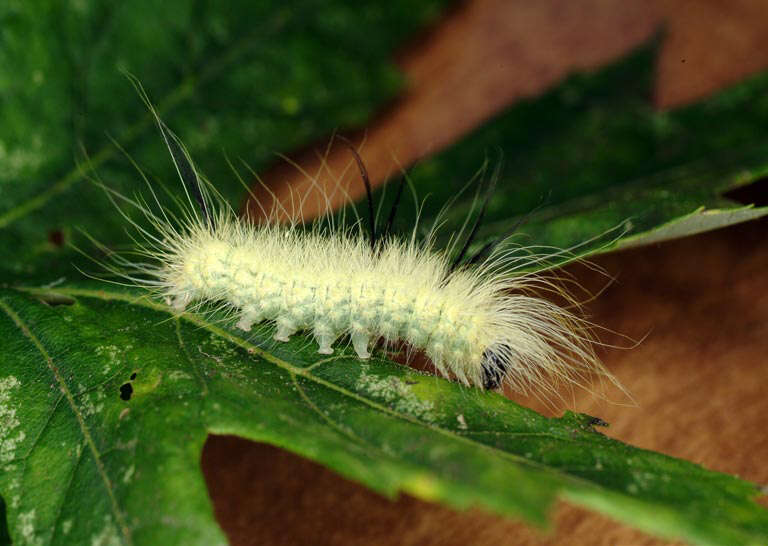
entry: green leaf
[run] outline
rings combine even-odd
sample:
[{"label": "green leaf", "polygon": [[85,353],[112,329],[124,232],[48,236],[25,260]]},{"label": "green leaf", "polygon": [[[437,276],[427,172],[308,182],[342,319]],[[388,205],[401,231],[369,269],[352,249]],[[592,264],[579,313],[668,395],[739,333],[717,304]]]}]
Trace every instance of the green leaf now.
[{"label": "green leaf", "polygon": [[[590,74],[576,74],[543,95],[519,102],[442,153],[424,160],[408,173],[419,195],[428,196],[421,214],[423,230],[428,230],[443,205],[477,175],[485,157],[488,165],[483,177],[488,180],[494,167],[503,162],[504,167],[477,238],[474,249],[515,227],[521,218],[528,220],[517,231],[519,244],[544,245],[560,249],[573,248],[576,256],[651,243],[713,229],[767,215],[768,207],[749,207],[723,197],[724,193],[768,174],[768,73],[758,75],[700,103],[671,111],[656,111],[650,102],[658,37],[618,63]],[[443,242],[461,225],[476,203],[475,183],[444,213]],[[413,209],[401,214],[400,227],[408,231],[417,213]]]},{"label": "green leaf", "polygon": [[315,460],[388,496],[401,491],[459,508],[477,505],[542,524],[553,501],[559,496],[656,533],[704,544],[755,544],[768,542],[768,513],[750,499],[758,493],[754,485],[689,463],[622,444],[592,429],[600,420],[568,412],[561,418],[546,418],[495,393],[476,391],[470,397],[462,386],[379,359],[363,364],[347,349],[330,358],[321,356],[301,338],[275,348],[268,328],[247,338],[199,316],[187,314],[175,319],[168,308],[134,293],[108,290],[95,283],[59,290],[57,300],[74,303],[51,307],[34,296],[51,300],[51,290],[1,291],[0,334],[4,340],[4,363],[0,381],[0,414],[4,422],[0,443],[0,490],[7,501],[11,534],[18,544],[122,543],[127,544],[212,544],[225,542],[214,521],[198,461],[207,433],[232,434],[280,446]]}]

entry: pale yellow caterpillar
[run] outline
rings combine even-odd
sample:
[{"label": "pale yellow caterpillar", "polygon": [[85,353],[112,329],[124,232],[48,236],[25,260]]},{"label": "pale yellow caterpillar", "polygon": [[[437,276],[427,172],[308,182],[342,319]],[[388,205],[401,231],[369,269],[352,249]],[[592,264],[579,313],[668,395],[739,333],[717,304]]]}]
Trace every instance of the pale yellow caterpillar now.
[{"label": "pale yellow caterpillar", "polygon": [[[367,235],[360,224],[343,228],[322,220],[304,227],[295,216],[292,222],[257,222],[238,217],[196,170],[185,148],[158,118],[158,123],[188,198],[180,219],[163,210],[155,212],[145,203],[111,192],[141,209],[153,228],[134,224],[142,236],[137,251],[152,260],[135,263],[123,257],[116,258],[122,275],[135,283],[150,287],[179,313],[209,302],[227,309],[237,327],[247,332],[256,324],[266,322],[275,324],[274,340],[284,342],[300,331],[311,333],[319,353],[330,356],[341,339],[350,341],[358,358],[367,360],[375,343],[405,343],[412,351],[423,351],[440,374],[466,385],[491,389],[506,385],[522,393],[533,387],[548,391],[561,381],[583,384],[590,373],[610,377],[595,355],[588,324],[569,309],[536,295],[542,291],[553,291],[573,303],[552,279],[524,271],[542,257],[490,247],[463,261],[469,240],[457,259],[433,247],[431,239],[420,243],[414,235],[403,240],[385,233]],[[368,188],[364,167],[360,166]]]}]

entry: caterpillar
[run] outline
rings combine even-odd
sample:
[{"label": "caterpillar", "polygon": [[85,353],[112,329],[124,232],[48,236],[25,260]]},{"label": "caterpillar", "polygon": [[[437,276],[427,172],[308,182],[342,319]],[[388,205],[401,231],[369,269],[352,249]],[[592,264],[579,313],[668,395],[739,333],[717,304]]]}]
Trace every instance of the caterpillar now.
[{"label": "caterpillar", "polygon": [[[591,374],[611,378],[595,354],[589,324],[570,308],[577,304],[558,283],[545,275],[525,272],[543,257],[502,249],[510,234],[502,235],[471,256],[467,253],[485,210],[487,198],[458,256],[434,247],[432,236],[417,240],[415,227],[411,237],[399,238],[389,233],[403,188],[402,180],[385,229],[377,233],[368,174],[354,147],[348,143],[365,183],[371,220],[368,234],[359,221],[353,227],[338,227],[332,222],[315,221],[306,227],[295,214],[289,222],[277,222],[277,207],[268,213],[272,221],[260,222],[237,215],[198,171],[181,142],[155,114],[156,121],[187,196],[180,216],[155,211],[143,200],[134,200],[108,189],[114,205],[116,196],[141,209],[152,227],[143,227],[123,214],[142,234],[136,252],[150,259],[133,262],[125,257],[115,258],[121,275],[132,282],[149,288],[179,314],[213,302],[235,316],[236,327],[247,332],[256,324],[273,323],[275,341],[284,342],[303,330],[311,335],[320,354],[331,355],[341,339],[349,339],[359,360],[369,359],[373,345],[403,343],[412,351],[423,352],[440,375],[468,386],[494,390],[506,386],[523,394],[531,388],[553,391],[561,381],[582,385]],[[562,306],[540,296],[541,291],[555,292],[567,302]]]}]

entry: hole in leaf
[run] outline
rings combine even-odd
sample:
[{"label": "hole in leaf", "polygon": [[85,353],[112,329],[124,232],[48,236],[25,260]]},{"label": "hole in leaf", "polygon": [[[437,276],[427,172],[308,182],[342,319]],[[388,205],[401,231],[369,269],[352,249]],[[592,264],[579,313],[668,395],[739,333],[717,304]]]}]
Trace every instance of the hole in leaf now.
[{"label": "hole in leaf", "polygon": [[724,193],[723,196],[728,199],[747,205],[752,204],[756,206],[768,206],[768,176],[759,178],[748,184],[735,188]]},{"label": "hole in leaf", "polygon": [[133,392],[133,388],[130,382],[123,384],[120,388],[120,398],[125,401],[130,400]]},{"label": "hole in leaf", "polygon": [[135,372],[131,374],[130,379],[131,380],[135,380],[137,376],[137,373]]},{"label": "hole in leaf", "polygon": [[41,302],[52,307],[62,305],[72,305],[77,302],[75,299],[69,296],[64,295],[55,293],[47,293],[43,294],[40,294],[36,296]]}]

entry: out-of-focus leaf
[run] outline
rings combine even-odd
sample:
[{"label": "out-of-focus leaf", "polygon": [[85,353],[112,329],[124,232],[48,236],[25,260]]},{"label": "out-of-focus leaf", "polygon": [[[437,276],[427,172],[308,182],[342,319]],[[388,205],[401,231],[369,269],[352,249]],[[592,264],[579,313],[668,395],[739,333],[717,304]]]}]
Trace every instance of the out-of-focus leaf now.
[{"label": "out-of-focus leaf", "polygon": [[446,0],[396,0],[392,2],[304,0],[279,4],[269,1],[138,1],[126,3],[97,0],[78,0],[70,3],[9,0],[0,4],[0,233],[0,251],[19,272],[28,272],[35,262],[56,259],[49,239],[57,232],[68,242],[75,238],[74,226],[89,231],[110,244],[124,239],[124,222],[99,189],[84,179],[97,176],[109,186],[129,196],[146,189],[137,173],[108,137],[116,139],[153,181],[175,186],[176,177],[147,110],[123,71],[134,75],[142,83],[164,119],[184,141],[199,167],[233,203],[244,192],[226,161],[226,155],[238,166],[241,159],[258,171],[275,159],[274,152],[290,152],[336,129],[360,125],[401,87],[401,77],[391,61],[392,50],[417,28],[436,18]]},{"label": "out-of-focus leaf", "polygon": [[[768,174],[768,74],[758,75],[697,104],[670,111],[657,111],[651,102],[657,39],[621,61],[590,74],[575,74],[544,95],[519,102],[442,153],[424,160],[409,173],[418,195],[427,197],[422,214],[422,228],[427,229],[443,205],[475,176],[486,161],[486,170],[478,179],[489,180],[494,169],[503,161],[503,168],[473,249],[509,231],[523,218],[527,220],[518,230],[517,243],[574,250],[569,256],[581,256],[625,246],[645,244],[704,231],[766,215],[768,207],[750,207],[724,198],[723,193]],[[444,212],[443,242],[469,215],[481,185],[475,182]],[[408,229],[415,219],[415,210],[406,206],[399,218],[402,229]]]}]

